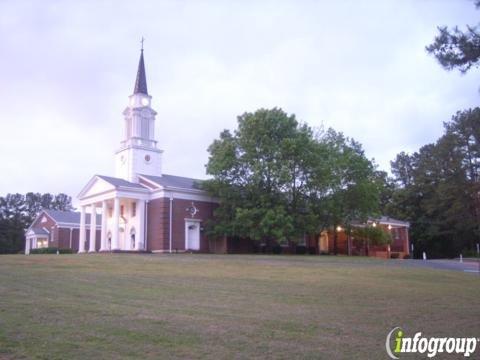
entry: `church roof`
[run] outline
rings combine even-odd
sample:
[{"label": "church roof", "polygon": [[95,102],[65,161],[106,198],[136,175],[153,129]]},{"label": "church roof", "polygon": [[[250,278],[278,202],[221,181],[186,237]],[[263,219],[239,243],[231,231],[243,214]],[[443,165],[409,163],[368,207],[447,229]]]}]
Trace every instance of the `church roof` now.
[{"label": "church roof", "polygon": [[41,235],[48,236],[49,232],[42,228],[31,228],[30,231],[35,235]]},{"label": "church roof", "polygon": [[113,185],[116,187],[134,188],[139,189],[146,189],[145,187],[137,183],[133,183],[123,179],[119,178],[112,177],[100,175],[96,175],[96,176]]},{"label": "church roof", "polygon": [[409,222],[407,222],[400,220],[392,218],[386,216],[382,216],[379,218],[369,219],[370,221],[374,221],[379,223],[382,224],[389,224],[394,226],[409,227]]},{"label": "church roof", "polygon": [[193,190],[201,190],[200,185],[203,180],[172,175],[163,174],[162,176],[140,175],[141,177],[145,178],[150,181],[160,185],[164,187],[168,187],[184,189]]},{"label": "church roof", "polygon": [[[49,210],[42,210],[48,215],[57,223],[80,224],[80,212],[71,211]],[[101,214],[97,214],[96,217],[97,224],[101,224]],[[87,213],[86,216],[86,223],[90,225],[90,217],[91,215]]]},{"label": "church roof", "polygon": [[134,90],[134,94],[140,93],[143,94],[148,95],[146,77],[144,61],[143,53],[143,49],[142,48],[139,62],[136,79]]}]

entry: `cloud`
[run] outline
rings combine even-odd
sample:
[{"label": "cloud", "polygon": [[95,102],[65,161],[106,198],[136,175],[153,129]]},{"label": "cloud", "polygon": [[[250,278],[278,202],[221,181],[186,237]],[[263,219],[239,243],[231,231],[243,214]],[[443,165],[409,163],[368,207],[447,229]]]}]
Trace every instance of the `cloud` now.
[{"label": "cloud", "polygon": [[478,14],[470,2],[368,1],[305,1],[229,2],[211,1],[189,2],[47,1],[43,2],[5,1],[0,3],[0,79],[0,104],[2,111],[0,130],[0,193],[33,191],[66,192],[75,196],[94,173],[113,174],[113,156],[123,133],[122,111],[132,90],[138,61],[140,36],[144,35],[148,86],[158,113],[156,131],[160,147],[164,149],[164,172],[186,176],[205,177],[204,166],[208,158],[207,147],[224,128],[234,129],[237,115],[247,111],[278,106],[313,126],[330,126],[361,142],[368,156],[376,159],[381,168],[388,170],[389,162],[401,150],[412,151],[442,135],[442,123],[458,110],[478,104],[478,83],[473,72],[465,76],[443,70],[423,48],[435,37],[437,25],[475,24]]}]

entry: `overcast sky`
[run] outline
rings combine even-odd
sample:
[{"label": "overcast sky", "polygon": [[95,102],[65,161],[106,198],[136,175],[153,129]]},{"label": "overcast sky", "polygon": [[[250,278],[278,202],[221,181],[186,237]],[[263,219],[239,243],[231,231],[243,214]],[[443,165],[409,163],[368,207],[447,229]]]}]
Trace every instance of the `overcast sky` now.
[{"label": "overcast sky", "polygon": [[389,170],[389,163],[399,151],[416,151],[420,146],[436,140],[443,132],[442,123],[458,110],[477,106],[480,98],[478,69],[464,76],[456,72],[446,72],[424,49],[437,34],[436,26],[476,24],[480,14],[469,0],[322,1],[38,1],[0,0],[0,195],[16,192],[64,192],[74,197],[94,174],[114,175],[113,153],[119,146],[123,130],[122,112],[133,89],[139,56],[140,38],[145,37],[145,58],[148,86],[157,115],[156,132],[160,147],[164,150],[163,173],[203,178],[208,157],[207,148],[223,129],[235,129],[237,115],[260,108],[280,107],[313,127],[332,127],[362,143],[369,158],[374,158],[381,169]]}]

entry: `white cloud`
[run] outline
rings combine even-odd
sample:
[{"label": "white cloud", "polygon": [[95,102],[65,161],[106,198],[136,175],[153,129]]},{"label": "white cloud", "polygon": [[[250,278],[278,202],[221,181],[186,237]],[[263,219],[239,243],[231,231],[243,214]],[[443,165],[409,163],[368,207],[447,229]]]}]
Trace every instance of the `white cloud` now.
[{"label": "white cloud", "polygon": [[133,86],[138,58],[139,38],[144,35],[148,86],[158,113],[156,130],[164,155],[164,172],[203,178],[208,146],[223,128],[235,128],[237,115],[263,107],[278,106],[313,126],[331,126],[360,141],[384,170],[399,151],[416,151],[423,144],[434,141],[442,132],[442,125],[455,111],[478,104],[478,84],[474,71],[466,76],[445,72],[424,49],[436,33],[436,25],[475,24],[478,14],[470,2],[405,1],[305,1],[228,2],[212,1],[189,2],[47,1],[43,2],[5,1],[0,3],[0,79],[0,104],[2,112],[0,129],[0,193],[33,191],[66,192],[74,196],[94,173],[113,174],[113,153],[119,143],[123,129],[122,112]]}]

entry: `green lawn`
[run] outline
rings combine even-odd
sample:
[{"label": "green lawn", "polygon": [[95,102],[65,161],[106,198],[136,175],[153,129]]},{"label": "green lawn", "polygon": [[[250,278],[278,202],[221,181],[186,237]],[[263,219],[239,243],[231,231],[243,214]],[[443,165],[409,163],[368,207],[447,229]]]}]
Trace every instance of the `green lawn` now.
[{"label": "green lawn", "polygon": [[408,335],[420,330],[427,336],[480,336],[480,276],[458,272],[386,266],[384,261],[374,259],[319,256],[147,255],[14,255],[0,257],[0,359],[21,358],[54,359],[182,358],[239,359],[266,358],[340,358],[385,359],[385,337],[393,327],[401,325]]}]

